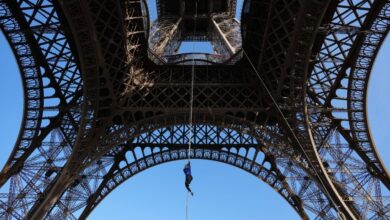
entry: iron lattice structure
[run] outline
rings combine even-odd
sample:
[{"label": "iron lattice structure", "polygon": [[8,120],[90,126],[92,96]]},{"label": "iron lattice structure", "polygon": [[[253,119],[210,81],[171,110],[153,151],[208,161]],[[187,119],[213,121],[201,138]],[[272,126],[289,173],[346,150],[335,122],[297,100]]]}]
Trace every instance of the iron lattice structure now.
[{"label": "iron lattice structure", "polygon": [[[0,0],[0,26],[12,49],[18,62],[24,90],[24,117],[17,143],[0,175],[0,219],[85,219],[104,198],[119,185],[139,172],[162,163],[188,158],[187,146],[189,135],[188,118],[192,70],[195,76],[194,99],[194,130],[192,158],[212,160],[232,165],[256,176],[278,192],[303,219],[390,219],[390,179],[372,140],[367,119],[367,86],[374,61],[390,27],[390,2],[386,0],[245,0],[241,16],[241,23],[234,18],[236,2],[220,0],[210,1],[198,0],[194,8],[194,1],[157,0],[158,19],[150,23],[147,4],[141,0],[69,0],[63,1],[41,0]],[[176,54],[182,41],[212,41],[214,54]]]}]

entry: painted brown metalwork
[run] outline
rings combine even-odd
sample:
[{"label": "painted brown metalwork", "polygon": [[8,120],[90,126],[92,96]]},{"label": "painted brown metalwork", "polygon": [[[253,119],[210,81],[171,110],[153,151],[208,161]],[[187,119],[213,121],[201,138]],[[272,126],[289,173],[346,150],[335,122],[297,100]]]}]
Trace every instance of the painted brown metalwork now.
[{"label": "painted brown metalwork", "polygon": [[[194,130],[192,158],[219,161],[241,169],[256,176],[278,192],[294,209],[302,219],[390,219],[390,179],[372,140],[367,119],[366,99],[367,87],[374,60],[390,28],[390,2],[385,0],[343,0],[327,1],[305,0],[245,0],[240,21],[235,19],[236,1],[221,0],[211,1],[157,0],[158,19],[150,23],[147,3],[142,0],[68,0],[64,1],[0,0],[0,26],[12,49],[18,62],[24,90],[25,101],[24,117],[17,143],[0,175],[0,219],[85,219],[111,191],[137,173],[162,163],[187,158],[189,104],[191,84],[191,71],[195,75],[194,98]],[[177,53],[182,41],[211,41],[214,54]]]}]

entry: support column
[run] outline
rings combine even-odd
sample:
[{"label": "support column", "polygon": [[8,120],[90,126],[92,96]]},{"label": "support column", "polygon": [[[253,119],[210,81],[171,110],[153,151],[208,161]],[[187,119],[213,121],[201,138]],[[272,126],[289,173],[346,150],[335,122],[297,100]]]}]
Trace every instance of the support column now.
[{"label": "support column", "polygon": [[218,16],[213,16],[211,19],[212,26],[211,27],[211,37],[213,46],[215,51],[219,54],[228,54],[232,55],[239,51],[242,45],[240,23],[236,19],[232,18],[222,18],[223,14]]},{"label": "support column", "polygon": [[181,17],[174,21],[174,23],[172,19],[162,19],[155,22],[151,28],[151,36],[149,40],[149,46],[153,52],[157,55],[161,56],[167,54],[174,54],[177,50],[180,44],[179,40],[180,36],[180,32],[179,27],[181,23],[182,19]]}]

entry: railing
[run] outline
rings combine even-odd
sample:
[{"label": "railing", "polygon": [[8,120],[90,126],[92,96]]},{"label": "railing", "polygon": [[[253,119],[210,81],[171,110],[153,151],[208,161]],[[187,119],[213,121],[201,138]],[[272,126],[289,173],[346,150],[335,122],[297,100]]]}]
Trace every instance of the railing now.
[{"label": "railing", "polygon": [[168,55],[161,57],[158,56],[150,50],[148,52],[150,59],[158,65],[170,64],[177,65],[191,65],[195,62],[195,65],[204,65],[223,64],[232,65],[239,61],[242,57],[242,52],[241,50],[232,56],[228,55],[211,54],[205,53],[185,53],[172,55]]}]

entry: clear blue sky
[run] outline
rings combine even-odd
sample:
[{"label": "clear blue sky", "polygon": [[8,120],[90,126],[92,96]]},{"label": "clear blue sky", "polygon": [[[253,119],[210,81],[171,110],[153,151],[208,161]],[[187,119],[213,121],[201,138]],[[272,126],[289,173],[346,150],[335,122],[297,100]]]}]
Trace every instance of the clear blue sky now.
[{"label": "clear blue sky", "polygon": [[[249,219],[300,219],[296,214],[280,196],[260,180],[236,168],[215,162],[195,160],[192,165],[194,178],[192,185],[195,195],[190,201],[190,220],[196,220],[221,219],[226,220]],[[134,177],[118,188],[109,196],[105,199],[90,217],[91,220],[121,219],[154,220],[169,220],[184,219],[185,211],[185,202],[186,192],[184,186],[184,177],[182,171],[184,160],[161,165],[145,171]],[[0,33],[0,70],[2,78],[0,89],[0,99],[1,103],[0,114],[0,166],[2,167],[12,149],[18,134],[23,108],[23,98],[20,77],[14,58],[4,37]],[[374,139],[387,167],[390,168],[390,149],[388,145],[390,117],[389,87],[390,83],[390,62],[388,62],[390,54],[390,39],[388,39],[381,50],[375,66],[370,85],[368,104],[369,108],[369,118]]]}]

